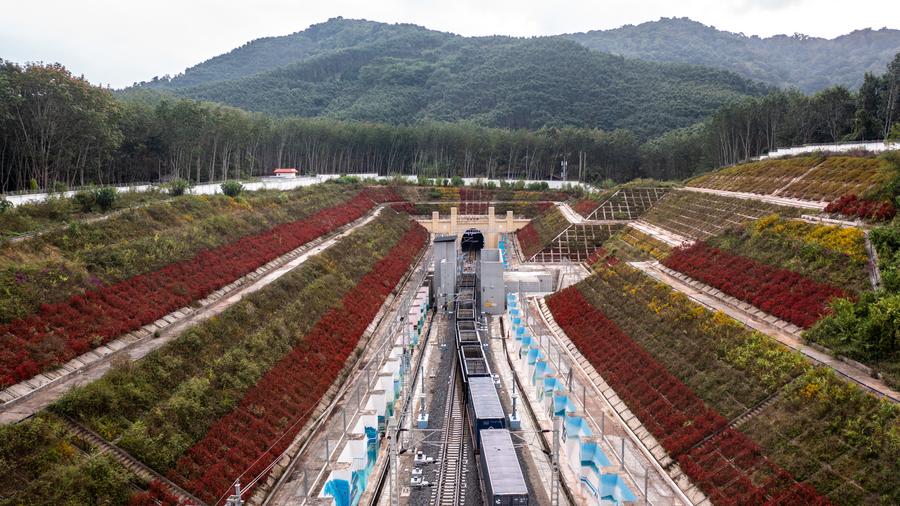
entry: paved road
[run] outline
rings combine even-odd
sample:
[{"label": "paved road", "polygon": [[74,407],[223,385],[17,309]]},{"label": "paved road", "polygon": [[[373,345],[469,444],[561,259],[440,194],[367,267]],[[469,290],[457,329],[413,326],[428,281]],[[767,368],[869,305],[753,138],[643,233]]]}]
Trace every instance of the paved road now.
[{"label": "paved road", "polygon": [[628,226],[636,230],[652,237],[670,246],[675,247],[692,244],[694,241],[692,239],[652,224],[642,220],[631,222]]}]

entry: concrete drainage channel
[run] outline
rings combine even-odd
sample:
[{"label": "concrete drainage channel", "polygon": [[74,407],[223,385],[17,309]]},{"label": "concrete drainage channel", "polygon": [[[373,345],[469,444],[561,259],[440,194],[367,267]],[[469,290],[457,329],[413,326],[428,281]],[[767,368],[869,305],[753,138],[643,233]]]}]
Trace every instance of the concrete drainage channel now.
[{"label": "concrete drainage channel", "polygon": [[[332,497],[343,505],[344,494],[355,492],[368,495],[379,487],[384,475],[383,450],[380,446],[379,436],[382,431],[397,435],[386,427],[398,412],[402,413],[410,401],[422,357],[431,320],[428,316],[428,289],[423,287],[431,256],[426,252],[400,286],[402,294],[385,302],[380,313],[365,332],[370,337],[363,352],[352,367],[355,372],[337,388],[335,395],[319,404],[318,414],[301,432],[288,449],[272,466],[272,476],[250,499],[249,504],[318,504],[322,500],[331,505]],[[400,403],[404,408],[394,409]]]},{"label": "concrete drainage channel", "polygon": [[[319,237],[280,257],[223,287],[196,303],[197,307],[186,307],[176,310],[153,323],[149,324],[74,358],[56,369],[42,373],[0,391],[0,424],[16,423],[28,418],[54,401],[70,389],[91,380],[88,376],[100,377],[108,370],[113,357],[129,354],[129,360],[137,360],[179,335],[182,330],[220,312],[240,300],[243,295],[258,290],[304,262],[308,258],[323,251],[354,230],[376,218],[384,207],[380,206],[367,215],[337,229],[326,237]],[[153,338],[163,331],[168,335]],[[48,398],[38,398],[46,393]]]}]

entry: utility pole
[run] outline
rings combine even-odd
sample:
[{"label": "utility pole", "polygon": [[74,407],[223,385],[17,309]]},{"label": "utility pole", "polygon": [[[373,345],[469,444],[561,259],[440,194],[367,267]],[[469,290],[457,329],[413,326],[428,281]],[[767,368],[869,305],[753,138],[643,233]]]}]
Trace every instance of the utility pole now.
[{"label": "utility pole", "polygon": [[560,474],[559,457],[559,441],[560,423],[561,417],[557,416],[554,416],[553,428],[552,463],[551,499],[551,506],[559,506],[559,486]]},{"label": "utility pole", "polygon": [[388,427],[389,453],[389,465],[390,469],[389,478],[389,488],[390,502],[391,506],[399,506],[399,461],[397,453],[396,437],[398,433],[393,417]]},{"label": "utility pole", "polygon": [[561,177],[562,181],[567,181],[567,164],[568,164],[567,160],[562,160],[561,163],[562,174]]},{"label": "utility pole", "polygon": [[241,490],[241,486],[239,481],[234,483],[235,493],[229,497],[226,501],[226,506],[244,506],[241,498],[242,493]]}]

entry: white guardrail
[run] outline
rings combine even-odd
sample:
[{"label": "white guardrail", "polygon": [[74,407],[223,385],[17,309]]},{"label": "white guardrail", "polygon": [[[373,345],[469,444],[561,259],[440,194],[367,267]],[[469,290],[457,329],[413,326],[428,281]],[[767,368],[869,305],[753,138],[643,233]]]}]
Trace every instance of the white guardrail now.
[{"label": "white guardrail", "polygon": [[900,149],[900,142],[894,141],[869,141],[867,142],[854,142],[823,144],[809,144],[798,146],[781,148],[771,151],[767,154],[752,158],[754,160],[758,160],[818,152],[833,152],[866,151],[877,153],[887,151]]},{"label": "white guardrail", "polygon": [[[249,182],[242,182],[245,190],[252,191],[264,189],[275,190],[288,190],[320,183],[341,177],[341,174],[325,174],[314,176],[300,176],[292,178],[267,177]],[[546,183],[550,189],[561,189],[564,185],[579,186],[590,190],[590,185],[573,181],[515,180],[475,178],[462,178],[467,185],[479,184],[493,182],[499,186],[500,182],[519,183],[523,182],[527,185],[533,183]],[[78,191],[73,190],[59,193],[33,193],[0,195],[15,206],[30,203],[37,203],[45,200],[51,195],[72,196]],[[210,195],[222,193],[220,186],[221,182],[192,185],[188,193],[198,195]],[[118,192],[141,192],[160,187],[162,183],[155,184],[142,184],[116,187]],[[343,174],[362,179],[375,179],[379,180],[394,179],[394,175],[381,176],[375,173]],[[417,176],[411,175],[399,175],[405,180],[412,183],[417,182]]]}]

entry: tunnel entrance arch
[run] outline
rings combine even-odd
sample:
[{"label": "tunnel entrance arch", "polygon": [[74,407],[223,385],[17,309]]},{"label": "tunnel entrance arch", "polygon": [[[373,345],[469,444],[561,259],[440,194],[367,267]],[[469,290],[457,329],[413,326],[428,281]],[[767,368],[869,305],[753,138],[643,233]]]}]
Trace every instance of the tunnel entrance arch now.
[{"label": "tunnel entrance arch", "polygon": [[480,230],[475,228],[470,228],[463,233],[460,244],[461,251],[479,251],[484,248],[485,242],[484,236]]}]

